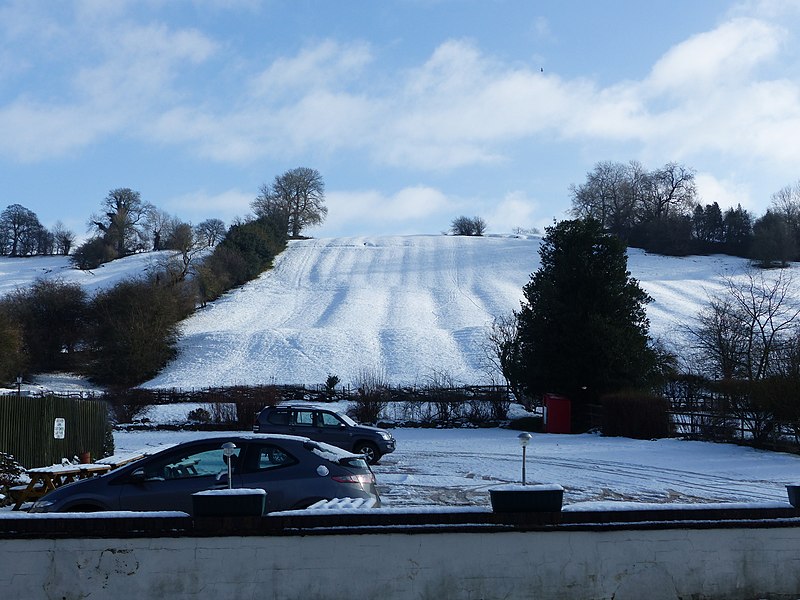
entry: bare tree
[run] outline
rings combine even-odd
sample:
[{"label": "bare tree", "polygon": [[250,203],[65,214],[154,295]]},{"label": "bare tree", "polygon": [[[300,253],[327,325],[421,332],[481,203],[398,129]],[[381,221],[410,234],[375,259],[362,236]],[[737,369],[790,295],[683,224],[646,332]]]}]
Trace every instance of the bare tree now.
[{"label": "bare tree", "polygon": [[175,228],[181,221],[163,210],[152,205],[148,205],[146,211],[144,220],[142,230],[146,234],[152,245],[152,250],[159,251],[166,248],[165,243]]},{"label": "bare tree", "polygon": [[171,249],[177,250],[180,254],[182,268],[179,274],[179,280],[183,280],[189,272],[189,267],[194,259],[204,246],[195,236],[194,229],[189,223],[180,223],[174,227],[167,241],[167,247]]},{"label": "bare tree", "polygon": [[195,236],[204,243],[206,247],[213,247],[223,239],[226,232],[226,228],[224,223],[221,219],[212,218],[204,221],[195,226]]},{"label": "bare tree", "polygon": [[796,183],[783,187],[772,195],[772,199],[771,208],[773,212],[780,214],[786,218],[795,231],[800,230],[800,179]]},{"label": "bare tree", "polygon": [[693,170],[676,163],[668,163],[661,168],[648,174],[647,181],[647,187],[643,199],[641,221],[662,220],[674,216],[690,214],[696,203],[696,187]]},{"label": "bare tree", "polygon": [[1,236],[5,243],[0,254],[6,254],[12,256],[24,256],[39,253],[41,235],[44,229],[35,213],[19,204],[11,204],[0,213],[0,224]]},{"label": "bare tree", "polygon": [[708,306],[698,315],[698,324],[688,328],[697,345],[699,357],[711,377],[725,379],[761,380],[772,376],[781,375],[785,366],[791,361],[796,341],[800,332],[800,309],[791,293],[794,286],[793,278],[784,271],[779,272],[772,280],[768,280],[763,272],[757,274],[750,271],[742,283],[727,277],[725,294],[711,299]]},{"label": "bare tree", "polygon": [[293,238],[299,237],[302,231],[309,227],[323,223],[328,211],[325,205],[324,182],[320,173],[314,169],[301,167],[286,172],[277,177],[269,187],[265,184],[261,186],[259,195],[251,205],[257,217],[273,217],[277,214],[283,215],[287,223],[287,234]]},{"label": "bare tree", "polygon": [[637,200],[637,178],[641,173],[641,167],[636,163],[627,164],[611,162],[601,162],[596,164],[592,172],[587,174],[586,182],[580,186],[570,185],[570,192],[572,199],[572,214],[578,218],[590,217],[599,221],[606,230],[620,236],[625,237],[634,224],[635,207]]},{"label": "bare tree", "polygon": [[61,221],[57,221],[54,226],[51,232],[54,238],[56,253],[63,255],[68,255],[75,241],[75,233],[65,227]]},{"label": "bare tree", "polygon": [[451,231],[453,235],[464,236],[481,236],[486,232],[487,225],[484,219],[478,216],[471,218],[465,216],[461,216],[454,219],[451,224]]},{"label": "bare tree", "polygon": [[461,216],[454,219],[451,224],[451,231],[453,235],[462,236],[468,236],[473,235],[473,226],[472,221],[469,217]]},{"label": "bare tree", "polygon": [[795,248],[800,248],[800,179],[796,183],[786,186],[773,194],[772,201],[769,212],[780,215],[787,225],[791,233],[794,243]]},{"label": "bare tree", "polygon": [[114,248],[118,256],[124,256],[143,249],[149,236],[142,226],[147,216],[152,210],[152,205],[143,202],[139,192],[126,188],[118,188],[110,191],[101,204],[103,213],[90,217],[90,226],[103,236],[107,243]]},{"label": "bare tree", "polygon": [[514,376],[519,354],[519,332],[517,315],[514,311],[508,314],[495,317],[487,333],[484,348],[485,357],[489,365],[492,377],[496,373],[501,373],[505,381],[517,399],[521,403],[528,409],[532,407],[531,400],[524,393],[518,377]]}]

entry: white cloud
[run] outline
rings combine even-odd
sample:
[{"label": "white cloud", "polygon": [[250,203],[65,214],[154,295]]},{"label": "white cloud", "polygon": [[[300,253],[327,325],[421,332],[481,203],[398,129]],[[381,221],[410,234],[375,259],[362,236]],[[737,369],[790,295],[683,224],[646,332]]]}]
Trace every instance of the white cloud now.
[{"label": "white cloud", "polygon": [[[42,13],[41,41],[57,39],[63,44],[80,34],[87,51],[76,68],[49,58],[61,68],[53,79],[72,81],[72,89],[45,95],[26,89],[0,107],[1,153],[25,161],[60,155],[119,136],[174,146],[215,161],[246,163],[265,158],[290,159],[316,153],[355,152],[356,159],[422,171],[448,170],[512,160],[518,144],[559,144],[566,140],[589,146],[602,142],[630,145],[632,157],[657,160],[691,160],[706,153],[794,165],[800,161],[800,148],[795,139],[800,126],[800,83],[768,73],[781,60],[797,60],[786,42],[790,29],[744,12],[667,50],[642,81],[623,81],[604,87],[592,80],[540,73],[538,64],[507,63],[487,55],[474,42],[446,39],[420,64],[387,72],[368,43],[325,40],[308,44],[294,55],[279,56],[257,72],[227,73],[227,86],[208,97],[191,86],[193,78],[217,77],[226,64],[214,60],[226,44],[201,31],[136,20],[132,3],[112,9],[91,2],[78,5],[89,23],[60,23]],[[36,35],[26,10],[17,8],[18,17],[5,30]],[[537,21],[541,34],[548,34],[548,21]]]},{"label": "white cloud", "polygon": [[728,208],[734,208],[740,204],[744,209],[752,210],[754,206],[748,187],[736,181],[718,178],[712,174],[705,172],[695,174],[699,202],[703,205],[718,203],[723,212]]},{"label": "white cloud", "polygon": [[[0,141],[0,152],[22,161],[31,161],[60,156],[114,136],[137,136],[154,117],[184,96],[174,83],[188,66],[197,65],[209,59],[217,51],[218,45],[200,32],[190,29],[173,29],[158,23],[140,25],[126,19],[123,2],[112,9],[101,3],[89,1],[76,4],[70,21],[57,22],[62,15],[42,13],[36,4],[15,7],[12,29],[17,37],[27,34],[24,40],[31,67],[18,69],[17,75],[22,76],[29,72],[35,77],[38,72],[48,72],[48,85],[43,88],[22,87],[15,98],[0,106],[0,122],[5,135]],[[36,16],[42,28],[38,31],[30,23],[31,16]]]},{"label": "white cloud", "polygon": [[246,192],[236,189],[231,189],[217,194],[210,194],[204,190],[200,190],[164,200],[160,205],[167,211],[178,215],[182,218],[195,223],[208,218],[221,218],[228,226],[235,217],[243,217],[250,212],[250,204],[256,195],[251,192]]},{"label": "white cloud", "polygon": [[361,74],[363,70],[372,60],[370,48],[364,43],[340,44],[332,40],[325,40],[320,43],[306,47],[293,57],[279,57],[262,72],[253,77],[250,86],[250,92],[257,96],[276,96],[287,93],[295,93],[332,86],[337,87]]},{"label": "white cloud", "polygon": [[369,231],[376,233],[419,233],[421,224],[432,217],[442,217],[442,231],[449,227],[448,213],[453,210],[453,203],[441,191],[425,186],[416,186],[402,189],[393,195],[388,196],[375,190],[350,192],[346,191],[329,192],[326,196],[326,203],[329,209],[328,217],[323,227],[326,235],[336,235],[347,229],[358,229],[367,224]]},{"label": "white cloud", "polygon": [[761,20],[740,18],[722,24],[714,30],[696,35],[669,50],[654,66],[645,84],[646,90],[654,95],[664,93],[677,93],[684,95],[696,96],[719,86],[741,85],[753,75],[753,71],[766,61],[775,57],[786,32]]},{"label": "white cloud", "polygon": [[541,226],[535,220],[536,214],[540,207],[538,202],[528,197],[523,191],[509,192],[498,204],[492,207],[485,217],[489,231],[497,233],[511,233],[516,228],[528,229]]}]

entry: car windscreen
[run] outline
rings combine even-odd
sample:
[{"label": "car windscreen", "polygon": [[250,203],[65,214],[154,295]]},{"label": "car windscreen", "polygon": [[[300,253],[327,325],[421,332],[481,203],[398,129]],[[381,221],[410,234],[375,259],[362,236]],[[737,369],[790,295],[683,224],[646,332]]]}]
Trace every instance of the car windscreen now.
[{"label": "car windscreen", "polygon": [[337,413],[342,420],[350,426],[352,427],[354,426],[358,426],[358,423],[352,419],[352,418],[345,414],[343,414]]}]

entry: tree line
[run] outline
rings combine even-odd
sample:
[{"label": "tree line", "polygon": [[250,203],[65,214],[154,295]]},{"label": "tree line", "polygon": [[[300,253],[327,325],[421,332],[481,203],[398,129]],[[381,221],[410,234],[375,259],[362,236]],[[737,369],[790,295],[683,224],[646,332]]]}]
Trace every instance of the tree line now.
[{"label": "tree line", "polygon": [[694,170],[678,163],[670,163],[653,170],[647,170],[638,162],[623,163],[606,161],[597,163],[582,184],[570,186],[571,212],[577,218],[591,218],[597,220],[605,230],[625,241],[628,245],[661,254],[677,255],[721,253],[752,259],[760,267],[786,266],[789,261],[800,260],[800,182],[786,186],[772,195],[770,206],[764,215],[757,217],[740,206],[723,210],[716,201],[704,205],[698,197]]},{"label": "tree line", "polygon": [[6,207],[0,214],[0,256],[10,256],[15,257],[39,255],[69,255],[75,240],[75,233],[69,230],[59,220],[50,231],[41,223],[37,215],[29,209],[19,204],[13,204]]},{"label": "tree line", "polygon": [[[176,355],[179,322],[207,302],[252,279],[271,266],[273,259],[284,249],[291,234],[299,234],[311,224],[322,222],[327,210],[324,206],[324,184],[317,170],[301,168],[277,176],[271,186],[264,186],[252,204],[253,215],[238,219],[226,229],[220,220],[210,219],[194,227],[143,202],[139,193],[127,188],[112,189],[102,203],[102,210],[90,219],[95,234],[75,249],[71,257],[77,268],[88,268],[135,253],[149,250],[173,250],[142,276],[127,279],[90,297],[80,285],[57,280],[41,279],[0,299],[0,381],[9,381],[24,373],[67,371],[79,372],[97,383],[111,386],[130,387],[153,377]],[[22,255],[18,246],[15,256]]]}]

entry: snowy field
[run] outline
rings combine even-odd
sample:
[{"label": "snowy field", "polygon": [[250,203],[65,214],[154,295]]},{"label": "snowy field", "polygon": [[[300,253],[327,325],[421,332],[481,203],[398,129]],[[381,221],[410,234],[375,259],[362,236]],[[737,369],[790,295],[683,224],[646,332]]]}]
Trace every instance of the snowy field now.
[{"label": "snowy field", "polygon": [[[391,384],[426,384],[446,377],[455,384],[490,383],[501,380],[488,366],[485,347],[486,332],[494,317],[519,308],[523,288],[539,265],[540,238],[507,236],[467,237],[420,235],[335,238],[294,241],[276,260],[274,269],[195,313],[182,324],[178,358],[144,387],[184,388],[275,383],[322,384],[330,373],[339,376],[343,384],[356,384],[364,372],[381,375]],[[722,291],[722,276],[742,277],[749,261],[725,256],[666,257],[629,249],[629,270],[654,300],[647,308],[652,334],[678,346],[686,339],[681,327],[691,323],[710,295]],[[92,272],[70,269],[66,257],[0,258],[0,295],[29,284],[38,277],[56,277],[84,285],[91,294],[126,277],[147,271],[164,259],[164,253],[146,253],[115,261]]]},{"label": "snowy field", "polygon": [[0,257],[0,296],[10,293],[19,288],[25,288],[38,279],[57,279],[69,283],[78,283],[91,295],[101,290],[109,288],[125,278],[141,275],[156,267],[163,261],[168,259],[174,252],[165,251],[137,254],[105,264],[94,270],[77,270],[71,264],[68,257],[60,256],[32,257],[18,258]]},{"label": "snowy field", "polygon": [[[670,439],[647,441],[586,435],[535,434],[527,451],[527,483],[560,483],[565,489],[565,504],[573,504],[573,509],[623,507],[628,503],[679,504],[740,503],[750,505],[787,504],[786,484],[800,482],[800,456],[755,450],[731,445]],[[397,450],[383,458],[374,469],[385,507],[489,506],[488,488],[521,481],[521,450],[517,440],[519,432],[501,429],[452,429],[444,430],[399,428],[391,430],[399,442]],[[226,433],[170,432],[115,432],[116,453],[135,451],[145,446],[179,442],[207,435],[225,437]]]},{"label": "snowy field", "polygon": [[[296,241],[276,260],[275,268],[185,320],[177,359],[144,387],[191,388],[213,385],[280,383],[323,383],[329,373],[338,375],[343,383],[356,383],[363,372],[380,373],[392,384],[425,384],[444,375],[457,384],[490,383],[501,380],[486,363],[485,334],[494,317],[519,308],[523,288],[539,265],[540,238],[423,236],[344,238]],[[683,340],[682,326],[692,321],[712,293],[722,290],[722,275],[743,275],[748,264],[746,260],[722,256],[677,258],[652,255],[631,248],[628,268],[655,300],[647,307],[653,334],[672,342]]]}]

